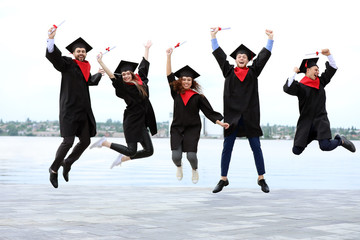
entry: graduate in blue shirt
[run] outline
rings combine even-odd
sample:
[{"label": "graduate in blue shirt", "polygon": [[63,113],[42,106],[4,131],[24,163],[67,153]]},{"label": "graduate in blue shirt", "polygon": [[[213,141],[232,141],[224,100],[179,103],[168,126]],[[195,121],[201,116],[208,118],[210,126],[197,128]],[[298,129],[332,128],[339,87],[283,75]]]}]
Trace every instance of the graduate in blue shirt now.
[{"label": "graduate in blue shirt", "polygon": [[[253,153],[258,174],[258,184],[263,192],[268,193],[269,188],[264,178],[265,170],[264,161],[259,137],[263,135],[260,125],[260,110],[258,88],[258,77],[270,57],[273,43],[273,31],[267,29],[265,32],[268,38],[267,46],[260,51],[257,58],[253,59],[256,55],[249,49],[245,45],[241,44],[230,56],[235,59],[236,66],[230,64],[227,60],[227,56],[219,46],[216,38],[219,28],[212,28],[211,34],[212,42],[213,54],[219,65],[225,79],[224,86],[224,121],[230,124],[229,128],[224,130],[224,141],[221,162],[221,178],[212,193],[220,192],[223,188],[229,184],[227,176],[233,148],[236,137],[247,137]],[[252,66],[247,66],[252,59],[253,61]]]}]

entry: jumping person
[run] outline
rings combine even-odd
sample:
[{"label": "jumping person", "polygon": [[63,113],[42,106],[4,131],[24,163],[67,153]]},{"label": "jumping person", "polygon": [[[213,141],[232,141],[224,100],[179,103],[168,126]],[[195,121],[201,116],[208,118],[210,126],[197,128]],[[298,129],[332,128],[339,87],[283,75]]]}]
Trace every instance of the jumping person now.
[{"label": "jumping person", "polygon": [[201,122],[199,112],[201,110],[209,120],[225,128],[230,126],[226,123],[222,123],[223,116],[219,113],[213,110],[209,102],[203,94],[201,94],[201,87],[195,79],[200,76],[197,72],[187,65],[174,73],[172,72],[171,63],[172,48],[166,50],[167,56],[166,72],[170,88],[171,95],[174,101],[173,119],[170,131],[170,138],[172,154],[172,159],[177,168],[176,176],[180,181],[183,177],[182,162],[181,160],[183,151],[187,153],[187,158],[192,168],[192,181],[195,185],[199,180],[198,170],[197,147],[200,136],[201,126]]},{"label": "jumping person", "polygon": [[[69,172],[73,163],[81,156],[90,143],[90,137],[96,136],[96,122],[92,111],[89,90],[88,86],[94,85],[98,85],[103,73],[101,68],[97,74],[92,76],[90,73],[90,66],[89,62],[85,60],[88,52],[93,48],[80,37],[65,48],[73,54],[75,59],[61,55],[61,51],[57,47],[54,42],[54,38],[57,30],[51,27],[48,34],[46,57],[53,65],[55,69],[61,72],[62,77],[61,81],[60,100],[60,112],[59,116],[60,130],[61,137],[63,137],[63,141],[56,152],[55,159],[49,169],[50,175],[50,181],[54,188],[58,188],[58,169],[63,165],[63,176],[65,181],[69,181]],[[68,152],[73,145],[75,136],[79,137],[79,143],[73,149],[71,154],[65,159]]]},{"label": "jumping person", "polygon": [[[263,192],[268,193],[269,188],[264,178],[265,170],[264,161],[259,137],[263,135],[260,125],[260,111],[258,87],[258,77],[270,57],[273,43],[273,33],[270,29],[265,31],[268,38],[267,46],[261,50],[257,58],[254,61],[255,54],[244,45],[242,43],[230,56],[235,59],[236,67],[232,65],[226,60],[227,56],[219,46],[216,38],[219,28],[212,28],[211,34],[213,53],[218,63],[225,78],[224,89],[224,121],[230,124],[229,128],[224,130],[224,141],[221,162],[221,178],[212,193],[216,193],[222,191],[223,187],[229,184],[227,176],[234,144],[236,137],[247,137],[253,153],[258,174],[257,182]],[[252,65],[247,68],[247,65],[252,59],[253,61]]]},{"label": "jumping person", "polygon": [[[352,152],[356,151],[354,144],[343,136],[336,135],[334,139],[331,139],[332,137],[329,120],[327,116],[326,105],[326,96],[325,87],[330,81],[336,72],[337,71],[337,67],[333,57],[328,49],[324,49],[320,52],[324,55],[327,56],[328,60],[325,71],[319,77],[319,68],[316,64],[319,58],[304,59],[299,68],[295,67],[294,72],[288,79],[283,88],[284,92],[298,97],[299,103],[299,109],[300,115],[297,124],[294,143],[292,150],[295,155],[300,155],[308,145],[310,143],[314,140],[318,140],[320,149],[324,151],[332,151],[340,145]],[[300,82],[294,80],[297,73],[305,73],[305,75]]]},{"label": "jumping person", "polygon": [[[123,123],[124,134],[127,146],[110,142],[104,137],[99,140],[90,147],[91,148],[104,146],[112,149],[120,153],[120,154],[112,164],[110,168],[120,165],[123,162],[133,159],[143,158],[151,156],[153,153],[153,147],[151,138],[148,132],[148,127],[152,135],[157,134],[157,129],[155,116],[149,97],[148,79],[147,77],[150,63],[148,61],[149,49],[152,44],[149,40],[145,46],[145,53],[138,69],[138,74],[134,73],[139,63],[135,63],[122,60],[113,74],[102,61],[102,54],[100,53],[97,58],[99,63],[110,78],[115,89],[116,96],[123,99],[127,105],[124,112]],[[138,151],[137,148],[137,143],[141,144],[143,149]]]}]

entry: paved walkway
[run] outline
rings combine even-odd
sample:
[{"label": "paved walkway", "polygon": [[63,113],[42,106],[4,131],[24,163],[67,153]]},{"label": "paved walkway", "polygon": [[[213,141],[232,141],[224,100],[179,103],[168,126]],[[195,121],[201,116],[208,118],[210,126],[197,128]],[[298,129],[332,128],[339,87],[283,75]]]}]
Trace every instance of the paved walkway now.
[{"label": "paved walkway", "polygon": [[69,183],[61,185],[58,189],[54,189],[49,185],[22,185],[0,184],[0,239],[107,239],[170,239],[283,239],[360,239],[360,190],[289,190],[273,189],[268,195],[257,189],[236,189],[229,186],[217,194],[213,194],[209,188],[189,187],[126,187],[74,186]]}]

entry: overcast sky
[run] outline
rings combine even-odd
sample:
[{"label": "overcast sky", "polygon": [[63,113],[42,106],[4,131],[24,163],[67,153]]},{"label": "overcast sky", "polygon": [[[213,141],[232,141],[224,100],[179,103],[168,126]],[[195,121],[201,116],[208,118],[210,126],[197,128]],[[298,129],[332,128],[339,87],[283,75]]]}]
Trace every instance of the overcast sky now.
[{"label": "overcast sky", "polygon": [[[4,121],[24,121],[28,118],[37,121],[58,119],[59,93],[61,75],[45,57],[47,30],[53,25],[65,21],[58,29],[55,39],[56,44],[65,56],[71,56],[64,48],[78,37],[83,37],[94,49],[86,56],[92,67],[91,73],[96,73],[99,67],[95,56],[107,47],[117,46],[114,50],[104,56],[103,61],[114,71],[121,59],[140,62],[144,52],[143,44],[150,39],[153,43],[149,56],[150,66],[149,77],[150,97],[158,121],[168,121],[173,107],[173,102],[169,90],[165,71],[166,57],[165,50],[179,42],[188,41],[176,50],[172,54],[173,72],[187,64],[202,75],[198,80],[214,109],[222,113],[223,106],[223,76],[212,54],[210,38],[210,27],[231,27],[231,30],[221,31],[217,34],[219,44],[228,55],[242,43],[257,53],[267,44],[266,28],[274,31],[274,43],[272,55],[259,78],[259,85],[261,116],[261,124],[278,124],[295,126],[298,118],[298,98],[283,93],[282,87],[295,66],[299,66],[304,55],[325,48],[329,48],[339,69],[326,89],[327,97],[327,110],[332,127],[360,127],[359,91],[360,87],[359,59],[360,51],[360,36],[357,26],[360,22],[357,1],[307,1],[249,1],[233,0],[215,1],[211,0],[201,1],[142,0],[116,1],[32,1],[0,0],[0,27],[1,31],[0,46],[1,57],[0,118]],[[104,75],[98,87],[91,87],[91,97],[94,114],[97,121],[122,120],[125,105],[122,99],[116,97],[115,92],[108,77]],[[321,56],[319,62],[320,72],[324,71],[326,56]],[[229,56],[229,62],[235,63]],[[301,79],[302,75],[298,75],[297,79]]]}]

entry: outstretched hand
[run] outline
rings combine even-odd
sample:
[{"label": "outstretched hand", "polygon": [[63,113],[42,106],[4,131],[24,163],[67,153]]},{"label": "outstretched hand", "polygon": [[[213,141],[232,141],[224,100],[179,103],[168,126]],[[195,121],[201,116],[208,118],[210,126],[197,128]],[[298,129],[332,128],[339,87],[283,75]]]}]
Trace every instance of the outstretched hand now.
[{"label": "outstretched hand", "polygon": [[225,129],[228,129],[230,126],[230,124],[225,122],[224,123],[219,120],[217,120],[216,123],[217,124],[221,126]]},{"label": "outstretched hand", "polygon": [[152,46],[152,44],[151,40],[148,40],[146,44],[144,44],[144,47],[148,49]]},{"label": "outstretched hand", "polygon": [[173,52],[173,48],[168,48],[166,51],[167,56],[171,56]]},{"label": "outstretched hand", "polygon": [[100,68],[99,67],[98,73],[101,73],[102,75],[103,77],[105,73],[104,69]]},{"label": "outstretched hand", "polygon": [[57,29],[53,27],[51,27],[48,31],[48,38],[50,39],[54,39],[55,35],[56,35],[56,31]]},{"label": "outstretched hand", "polygon": [[214,27],[216,28],[212,27],[211,30],[210,34],[211,32],[211,36],[213,39],[216,38],[216,35],[219,31],[219,27]]},{"label": "outstretched hand", "polygon": [[268,36],[270,40],[273,40],[273,31],[271,30],[266,29],[265,32],[267,36]]},{"label": "outstretched hand", "polygon": [[294,67],[293,71],[296,73],[299,73],[300,71],[301,70],[297,67]]},{"label": "outstretched hand", "polygon": [[321,52],[323,55],[328,56],[331,54],[329,49],[322,49]]},{"label": "outstretched hand", "polygon": [[101,51],[97,56],[97,60],[99,63],[102,62],[102,57],[103,55]]}]

